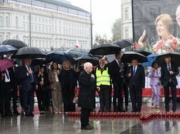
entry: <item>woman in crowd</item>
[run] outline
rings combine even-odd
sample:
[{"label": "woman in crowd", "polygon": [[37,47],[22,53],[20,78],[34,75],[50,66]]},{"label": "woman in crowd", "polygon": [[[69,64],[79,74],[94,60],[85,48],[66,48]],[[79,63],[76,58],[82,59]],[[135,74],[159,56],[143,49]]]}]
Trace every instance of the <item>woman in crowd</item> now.
[{"label": "woman in crowd", "polygon": [[40,113],[40,114],[44,114],[48,107],[47,106],[46,102],[48,93],[47,94],[48,90],[48,76],[45,70],[45,66],[40,66],[37,76],[38,88],[36,91],[36,93],[38,101],[38,105]]},{"label": "woman in crowd", "polygon": [[52,97],[52,102],[54,113],[56,114],[60,113],[62,106],[62,92],[61,83],[59,79],[60,69],[58,68],[58,64],[54,62],[53,62],[51,66],[51,71],[49,73],[49,78],[50,86]]},{"label": "woman in crowd", "polygon": [[160,94],[160,73],[159,66],[157,62],[153,62],[152,65],[152,66],[149,73],[150,81],[150,83],[152,91],[152,106],[158,108],[159,108]]},{"label": "woman in crowd", "polygon": [[75,111],[75,103],[74,105],[73,100],[75,93],[75,88],[77,84],[77,79],[76,79],[77,77],[75,72],[72,68],[70,61],[64,61],[63,66],[63,68],[60,75],[60,79],[62,84],[63,100],[64,104],[64,112],[71,112]]}]

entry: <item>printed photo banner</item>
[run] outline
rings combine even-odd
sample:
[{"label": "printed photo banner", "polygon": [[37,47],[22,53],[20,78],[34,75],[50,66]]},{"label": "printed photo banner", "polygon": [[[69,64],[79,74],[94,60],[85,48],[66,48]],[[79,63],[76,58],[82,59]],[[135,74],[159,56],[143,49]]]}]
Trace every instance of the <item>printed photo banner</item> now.
[{"label": "printed photo banner", "polygon": [[158,54],[162,54],[170,52],[180,52],[180,0],[132,0],[133,12],[133,28],[134,46],[133,44],[134,49],[140,49],[152,52]]}]

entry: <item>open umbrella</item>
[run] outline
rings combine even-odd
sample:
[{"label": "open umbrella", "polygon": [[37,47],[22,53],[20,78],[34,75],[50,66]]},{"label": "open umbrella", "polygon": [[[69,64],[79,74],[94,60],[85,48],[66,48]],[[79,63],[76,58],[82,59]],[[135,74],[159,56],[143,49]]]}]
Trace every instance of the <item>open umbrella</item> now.
[{"label": "open umbrella", "polygon": [[148,66],[148,67],[152,65],[152,63],[156,60],[158,55],[156,54],[152,54],[148,56],[147,55],[148,62],[145,62],[141,64],[144,66]]},{"label": "open umbrella", "polygon": [[151,54],[152,53],[142,50],[133,50],[133,51],[141,54],[145,56],[147,56]]},{"label": "open umbrella", "polygon": [[34,59],[35,58],[45,58],[46,56],[45,51],[44,53],[41,49],[34,47],[22,47],[24,48],[20,48],[12,57],[13,58],[19,59],[23,59],[27,57]]},{"label": "open umbrella", "polygon": [[10,45],[0,45],[0,55],[9,54],[16,52],[18,50],[16,48]]},{"label": "open umbrella", "polygon": [[27,47],[27,44],[22,41],[14,39],[8,39],[4,41],[3,40],[2,45],[10,45],[18,49],[23,47]]},{"label": "open umbrella", "polygon": [[114,44],[100,44],[102,45],[98,45],[92,48],[89,53],[93,55],[105,55],[114,54],[120,51],[121,51],[121,49],[118,45]]},{"label": "open umbrella", "polygon": [[78,48],[73,48],[67,51],[65,52],[70,55],[74,58],[78,58],[83,56],[84,55],[88,55],[89,51],[84,49]]},{"label": "open umbrella", "polygon": [[168,53],[160,55],[157,57],[156,62],[160,65],[162,65],[164,63],[165,57],[170,56],[172,60],[172,62],[176,64],[178,66],[180,66],[180,62],[179,61],[180,57],[180,53],[174,52],[172,53]]},{"label": "open umbrella", "polygon": [[13,61],[8,59],[0,59],[0,72],[5,71],[7,69],[11,67],[13,67]]},{"label": "open umbrella", "polygon": [[128,52],[123,52],[122,58],[122,62],[129,63],[131,63],[132,59],[137,59],[140,63],[147,62],[148,61],[146,56],[143,55],[139,53],[132,51],[126,51]]},{"label": "open umbrella", "polygon": [[82,62],[80,61],[84,61],[92,63],[94,65],[98,65],[99,61],[99,59],[98,58],[91,55],[83,55],[83,56],[75,59],[75,62],[79,64],[80,63]]},{"label": "open umbrella", "polygon": [[32,60],[31,66],[36,66],[44,64],[46,59],[44,58],[36,58]]},{"label": "open umbrella", "polygon": [[60,51],[55,51],[48,53],[46,59],[45,63],[46,61],[46,63],[51,62],[56,62],[60,64],[61,64],[66,60],[68,60],[72,63],[74,63],[74,60],[72,56],[64,52]]},{"label": "open umbrella", "polygon": [[133,42],[131,40],[127,39],[121,39],[123,40],[119,40],[112,43],[117,45],[122,49],[133,45]]}]

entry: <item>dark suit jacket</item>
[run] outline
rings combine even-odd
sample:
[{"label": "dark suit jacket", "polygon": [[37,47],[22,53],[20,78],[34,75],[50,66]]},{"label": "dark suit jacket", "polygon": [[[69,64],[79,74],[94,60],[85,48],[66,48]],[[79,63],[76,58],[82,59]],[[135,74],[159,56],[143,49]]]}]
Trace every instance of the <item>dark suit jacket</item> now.
[{"label": "dark suit jacket", "polygon": [[117,60],[115,60],[111,62],[110,65],[110,73],[112,80],[113,84],[115,82],[116,83],[123,82],[123,78],[122,80],[121,76],[123,72],[121,73],[119,72],[120,68],[116,61]]},{"label": "dark suit jacket", "polygon": [[26,66],[23,66],[18,69],[20,69],[19,72],[19,78],[21,89],[22,90],[26,91],[24,90],[28,91],[32,89],[33,88],[35,88],[33,86],[37,85],[37,79],[35,75],[36,74],[33,74],[34,78],[34,83],[31,83],[31,81],[30,76],[27,76],[28,71],[27,70]]},{"label": "dark suit jacket", "polygon": [[94,108],[94,94],[95,90],[94,92],[95,79],[93,78],[91,78],[91,74],[89,74],[83,70],[80,74],[79,79],[79,85],[80,89],[79,94],[78,103],[79,107],[86,108]]},{"label": "dark suit jacket", "polygon": [[141,89],[145,87],[145,74],[144,67],[142,65],[138,65],[135,75],[133,77],[133,66],[130,66],[127,72],[127,76],[130,72],[131,73],[131,77],[129,77],[129,86],[131,89],[133,85],[134,86],[137,88],[141,88]]},{"label": "dark suit jacket", "polygon": [[173,85],[174,84],[175,85],[179,84],[177,82],[176,75],[180,74],[179,73],[178,68],[174,63],[171,63],[171,69],[173,73],[174,71],[174,74],[170,76],[168,69],[167,68],[167,64],[164,63],[161,67],[161,82],[163,86],[167,86],[169,82],[170,77],[171,77]]}]

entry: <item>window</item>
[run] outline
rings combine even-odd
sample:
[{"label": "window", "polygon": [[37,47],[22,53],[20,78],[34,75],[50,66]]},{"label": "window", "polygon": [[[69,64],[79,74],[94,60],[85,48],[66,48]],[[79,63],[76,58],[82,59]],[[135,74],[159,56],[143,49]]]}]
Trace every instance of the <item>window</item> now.
[{"label": "window", "polygon": [[0,16],[0,27],[4,26],[3,25],[3,18],[4,17]]},{"label": "window", "polygon": [[6,16],[6,27],[10,27],[10,21],[8,16]]},{"label": "window", "polygon": [[125,20],[129,19],[129,8],[127,6],[125,9],[125,15],[124,13],[125,17],[124,16]]},{"label": "window", "polygon": [[125,30],[125,38],[129,38],[129,27],[126,27]]},{"label": "window", "polygon": [[20,27],[18,25],[18,17],[16,15],[16,27]]}]

